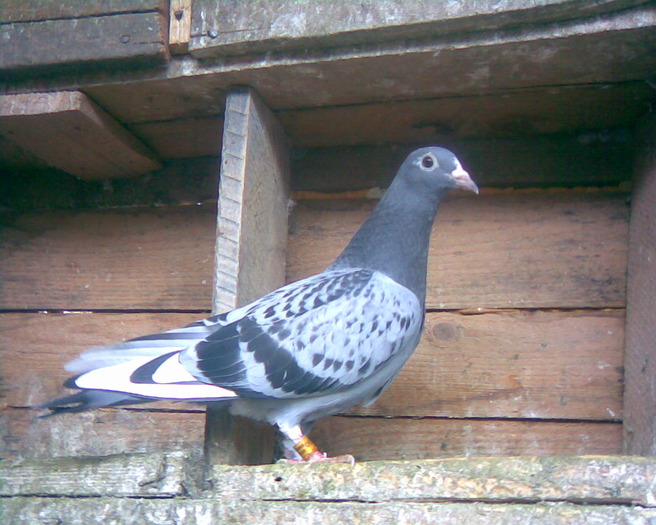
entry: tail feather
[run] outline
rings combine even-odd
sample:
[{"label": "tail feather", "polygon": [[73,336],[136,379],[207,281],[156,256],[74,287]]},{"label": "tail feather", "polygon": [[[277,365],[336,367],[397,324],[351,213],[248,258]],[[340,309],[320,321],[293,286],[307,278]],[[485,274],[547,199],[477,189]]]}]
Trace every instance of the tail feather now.
[{"label": "tail feather", "polygon": [[112,407],[130,404],[146,403],[153,400],[146,398],[124,394],[124,393],[95,390],[84,390],[77,393],[67,396],[55,399],[33,407],[36,409],[49,409],[51,412],[40,417],[44,418],[59,414],[80,412],[90,409],[105,407]]}]

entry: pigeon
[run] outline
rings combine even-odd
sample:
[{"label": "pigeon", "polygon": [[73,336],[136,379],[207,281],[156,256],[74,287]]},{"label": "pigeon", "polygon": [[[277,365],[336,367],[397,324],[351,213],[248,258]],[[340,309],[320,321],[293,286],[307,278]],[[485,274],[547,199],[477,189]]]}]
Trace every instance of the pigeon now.
[{"label": "pigeon", "polygon": [[307,435],[316,419],[344,412],[357,405],[370,406],[389,386],[419,343],[424,321],[429,238],[439,203],[451,189],[458,188],[478,193],[478,188],[452,151],[435,146],[417,149],[408,155],[381,200],[338,258],[324,272],[286,285],[245,306],[172,330],[86,351],[64,367],[74,375],[64,385],[80,392],[44,403],[39,408],[51,410],[50,415],[103,407],[163,400],[228,403],[231,413],[274,425],[282,437],[284,457],[291,461],[319,462],[344,459],[327,457]]}]

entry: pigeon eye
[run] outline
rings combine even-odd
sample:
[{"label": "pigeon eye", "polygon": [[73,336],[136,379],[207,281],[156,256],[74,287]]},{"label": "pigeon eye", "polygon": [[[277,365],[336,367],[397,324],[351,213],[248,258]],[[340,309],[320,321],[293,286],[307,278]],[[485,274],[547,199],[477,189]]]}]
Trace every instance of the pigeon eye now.
[{"label": "pigeon eye", "polygon": [[426,154],[420,161],[420,167],[426,171],[430,171],[434,169],[438,164],[436,158],[431,154]]}]

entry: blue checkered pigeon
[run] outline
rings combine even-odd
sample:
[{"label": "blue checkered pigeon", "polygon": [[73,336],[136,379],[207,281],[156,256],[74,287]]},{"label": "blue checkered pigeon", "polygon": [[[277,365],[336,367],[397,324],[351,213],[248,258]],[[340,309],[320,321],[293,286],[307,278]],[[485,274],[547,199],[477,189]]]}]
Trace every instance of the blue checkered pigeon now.
[{"label": "blue checkered pigeon", "polygon": [[241,308],[167,332],[145,336],[112,345],[90,349],[66,365],[66,370],[76,374],[65,385],[81,392],[40,405],[54,414],[159,400],[229,403],[231,413],[275,425],[283,437],[285,457],[298,461],[330,461],[307,436],[307,431],[317,419],[346,411],[355,405],[371,405],[388,387],[417,346],[423,326],[429,238],[439,203],[453,187],[478,192],[478,188],[453,153],[441,147],[426,147],[413,151],[404,161],[386,193],[336,261],[323,272],[282,287]]}]

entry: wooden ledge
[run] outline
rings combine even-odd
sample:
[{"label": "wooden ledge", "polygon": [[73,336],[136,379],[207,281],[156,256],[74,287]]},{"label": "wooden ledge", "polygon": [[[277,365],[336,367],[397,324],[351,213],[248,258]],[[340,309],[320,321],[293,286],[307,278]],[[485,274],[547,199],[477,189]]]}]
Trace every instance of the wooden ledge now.
[{"label": "wooden ledge", "polygon": [[528,522],[550,524],[589,523],[652,523],[656,518],[655,458],[611,456],[499,457],[358,463],[354,466],[321,464],[245,466],[216,466],[207,472],[198,461],[180,452],[167,455],[121,455],[98,458],[67,458],[33,459],[0,465],[0,511],[15,523],[31,523],[48,521],[81,524],[99,520],[115,523],[161,523],[174,516],[177,524],[205,523],[212,516],[220,516],[223,523],[313,523],[366,521],[373,523],[459,523],[465,520],[472,524]]}]

